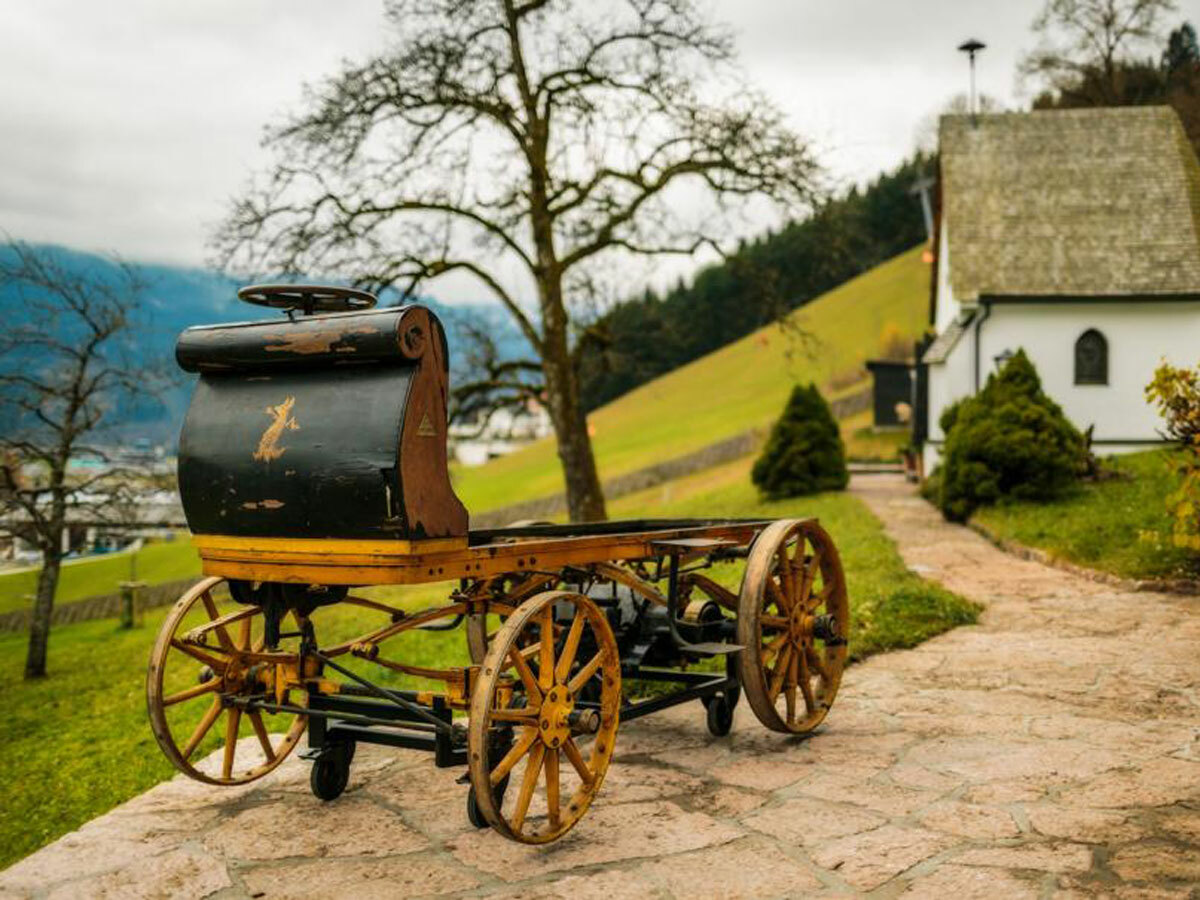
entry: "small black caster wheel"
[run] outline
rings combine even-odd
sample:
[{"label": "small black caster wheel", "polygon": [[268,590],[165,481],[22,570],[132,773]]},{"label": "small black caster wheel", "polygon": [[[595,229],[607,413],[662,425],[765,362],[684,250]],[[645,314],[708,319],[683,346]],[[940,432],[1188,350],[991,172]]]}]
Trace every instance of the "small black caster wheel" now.
[{"label": "small black caster wheel", "polygon": [[734,706],[724,696],[711,698],[706,704],[706,721],[708,729],[713,736],[720,737],[728,735],[732,727],[734,715]]},{"label": "small black caster wheel", "polygon": [[[478,805],[475,790],[473,786],[469,788],[467,800],[467,815],[470,822],[474,827],[481,829],[490,827]],[[495,805],[501,806],[510,778],[506,776],[494,789]]]},{"label": "small black caster wheel", "polygon": [[337,799],[346,789],[349,779],[351,761],[354,755],[354,744],[350,743],[331,749],[314,760],[310,773],[310,787],[314,795],[323,801],[331,801]]}]

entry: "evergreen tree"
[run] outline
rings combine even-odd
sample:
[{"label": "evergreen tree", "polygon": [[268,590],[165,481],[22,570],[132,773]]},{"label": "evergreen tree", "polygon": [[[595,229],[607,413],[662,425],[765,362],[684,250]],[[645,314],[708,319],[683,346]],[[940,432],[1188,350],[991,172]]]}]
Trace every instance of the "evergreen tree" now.
[{"label": "evergreen tree", "polygon": [[814,384],[795,387],[781,417],[774,426],[761,455],[752,468],[752,481],[770,500],[844,488],[848,482],[844,448],[837,424],[828,405]]},{"label": "evergreen tree", "polygon": [[999,374],[991,376],[983,391],[956,404],[941,419],[947,430],[939,502],[945,517],[955,521],[965,521],[979,506],[992,504],[1005,498],[1040,500],[1052,498],[1074,483],[1087,465],[1085,439],[1065,416],[1060,407],[1043,392],[1037,371],[1023,351],[1019,351]]}]

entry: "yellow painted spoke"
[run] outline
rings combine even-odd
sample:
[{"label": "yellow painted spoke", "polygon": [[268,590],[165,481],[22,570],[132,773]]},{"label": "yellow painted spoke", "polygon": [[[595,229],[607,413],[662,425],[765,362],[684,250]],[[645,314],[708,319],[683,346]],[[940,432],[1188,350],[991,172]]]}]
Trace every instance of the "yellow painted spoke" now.
[{"label": "yellow painted spoke", "polygon": [[553,603],[548,603],[544,608],[541,615],[539,670],[538,674],[539,686],[544,690],[548,690],[554,685],[554,638]]},{"label": "yellow painted spoke", "polygon": [[171,695],[163,699],[163,706],[170,706],[211,692],[217,689],[221,683],[221,678],[213,678],[200,684]]},{"label": "yellow painted spoke", "polygon": [[514,832],[520,833],[535,789],[538,781],[546,749],[545,745],[539,742],[535,744],[529,755],[521,787],[510,822],[510,826]]},{"label": "yellow painted spoke", "polygon": [[219,697],[214,697],[212,704],[194,731],[182,750],[181,755],[184,760],[188,760],[214,723],[222,710],[222,705]]},{"label": "yellow painted spoke", "polygon": [[171,639],[171,646],[194,659],[211,667],[216,673],[223,673],[228,663],[200,649],[184,643],[177,639]]},{"label": "yellow painted spoke", "polygon": [[251,641],[252,621],[250,617],[241,620],[240,641],[239,647],[243,650],[249,650],[251,646]]},{"label": "yellow painted spoke", "polygon": [[568,683],[568,690],[572,695],[577,694],[582,687],[588,682],[599,669],[602,663],[603,651],[598,651],[589,662],[582,667]]},{"label": "yellow painted spoke", "polygon": [[582,635],[585,622],[585,615],[577,610],[560,657],[557,663],[555,674],[556,681],[563,682],[567,680],[577,652]]},{"label": "yellow painted spoke", "polygon": [[549,826],[552,830],[558,828],[560,823],[559,809],[560,805],[559,788],[559,754],[557,750],[552,749],[547,752],[545,759],[546,786]]},{"label": "yellow painted spoke", "polygon": [[509,656],[519,675],[531,702],[540,705],[542,698],[538,682],[529,665],[520,651],[514,646],[509,647]]},{"label": "yellow painted spoke", "polygon": [[768,693],[771,703],[775,701],[781,689],[790,664],[790,659],[794,652],[794,648],[791,644],[787,644],[780,653],[774,667]]},{"label": "yellow painted spoke", "polygon": [[232,706],[228,711],[222,769],[222,777],[227,779],[231,778],[236,751],[241,714],[241,709]]},{"label": "yellow painted spoke", "polygon": [[594,777],[590,769],[572,738],[568,738],[563,745],[562,749],[585,785],[591,785],[594,779]]},{"label": "yellow painted spoke", "polygon": [[264,752],[267,762],[271,762],[275,756],[275,752],[271,744],[269,735],[262,719],[261,713],[256,710],[247,713],[260,744]]},{"label": "yellow painted spoke", "polygon": [[[205,590],[201,596],[202,601],[210,620],[218,620],[220,616],[215,601],[208,590]],[[218,641],[223,649],[228,652],[232,652],[234,648],[232,641],[227,631],[222,624],[214,629],[217,635]]]},{"label": "yellow painted spoke", "polygon": [[532,708],[496,708],[490,709],[488,715],[493,721],[502,722],[527,723],[532,719],[536,719],[540,711],[540,707]]},{"label": "yellow painted spoke", "polygon": [[497,785],[513,768],[526,753],[537,737],[537,729],[531,726],[526,728],[520,737],[508,752],[490,772],[490,781],[493,786]]}]

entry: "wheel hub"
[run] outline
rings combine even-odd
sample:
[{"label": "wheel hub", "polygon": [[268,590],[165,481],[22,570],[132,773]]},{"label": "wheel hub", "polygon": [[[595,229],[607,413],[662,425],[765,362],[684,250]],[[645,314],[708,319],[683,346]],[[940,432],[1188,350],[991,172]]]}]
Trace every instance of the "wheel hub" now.
[{"label": "wheel hub", "polygon": [[571,734],[570,717],[574,707],[574,700],[564,684],[556,684],[545,695],[539,714],[539,737],[544,744],[552,748],[559,748]]}]

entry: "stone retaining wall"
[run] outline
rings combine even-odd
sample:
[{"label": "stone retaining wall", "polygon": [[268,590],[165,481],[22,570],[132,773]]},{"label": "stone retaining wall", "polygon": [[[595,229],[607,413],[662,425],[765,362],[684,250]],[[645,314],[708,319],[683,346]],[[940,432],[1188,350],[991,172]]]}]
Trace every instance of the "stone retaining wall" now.
[{"label": "stone retaining wall", "polygon": [[[121,610],[121,592],[115,592],[57,605],[52,611],[51,620],[52,625],[62,625],[96,619],[119,617]],[[161,607],[173,603],[186,590],[196,582],[198,578],[188,578],[140,588],[137,594],[137,610]],[[25,608],[0,615],[0,632],[20,632],[28,629],[32,610]]]}]

